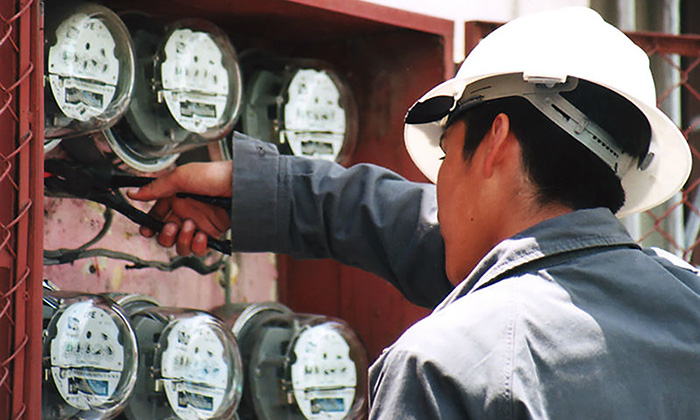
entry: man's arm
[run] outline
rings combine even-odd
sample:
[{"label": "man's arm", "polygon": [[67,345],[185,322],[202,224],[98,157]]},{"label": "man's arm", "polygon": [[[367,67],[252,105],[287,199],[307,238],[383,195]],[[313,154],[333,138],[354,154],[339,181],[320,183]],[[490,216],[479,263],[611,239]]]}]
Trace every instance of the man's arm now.
[{"label": "man's arm", "polygon": [[247,252],[268,251],[289,254],[297,258],[332,258],[342,263],[364,269],[388,280],[409,300],[421,306],[434,307],[452,288],[444,271],[444,246],[437,222],[435,187],[431,184],[412,183],[384,168],[363,164],[347,169],[331,162],[279,155],[273,145],[255,141],[235,141],[233,148],[234,163],[233,182],[232,241],[235,250]]},{"label": "man's arm", "polygon": [[[411,183],[390,171],[373,165],[357,165],[347,169],[334,163],[291,156],[280,156],[273,145],[249,139],[234,142],[234,162],[223,161],[182,165],[136,191],[128,191],[131,198],[143,201],[158,200],[148,213],[166,222],[161,232],[154,232],[142,226],[141,233],[148,237],[155,236],[161,245],[167,247],[176,245],[179,255],[205,255],[208,236],[218,237],[231,227],[233,250],[243,252],[259,252],[266,251],[289,254],[297,258],[328,258],[372,272],[390,281],[408,299],[419,306],[434,307],[452,288],[445,274],[444,259],[444,246],[437,222],[435,187],[430,184]],[[232,198],[231,219],[223,209],[191,199],[176,198],[176,192],[183,192]]]}]

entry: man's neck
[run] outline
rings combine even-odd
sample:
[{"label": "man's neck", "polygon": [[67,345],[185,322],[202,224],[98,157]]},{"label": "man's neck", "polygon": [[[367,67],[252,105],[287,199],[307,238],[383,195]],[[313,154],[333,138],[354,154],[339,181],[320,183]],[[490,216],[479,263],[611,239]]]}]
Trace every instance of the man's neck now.
[{"label": "man's neck", "polygon": [[492,208],[491,212],[483,215],[484,228],[481,232],[487,234],[480,240],[473,240],[476,238],[463,238],[463,253],[462,266],[463,272],[451,281],[455,284],[462,281],[486,255],[492,249],[501,242],[529,228],[547,220],[573,212],[573,208],[557,203],[549,203],[545,205],[538,204],[534,201],[517,199],[508,204]]}]

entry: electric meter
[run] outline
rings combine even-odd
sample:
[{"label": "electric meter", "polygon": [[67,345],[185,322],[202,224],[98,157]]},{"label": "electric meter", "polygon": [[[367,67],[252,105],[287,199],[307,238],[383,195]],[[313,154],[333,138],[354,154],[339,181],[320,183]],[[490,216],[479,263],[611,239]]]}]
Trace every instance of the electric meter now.
[{"label": "electric meter", "polygon": [[44,286],[43,378],[42,393],[42,419],[110,419],[123,410],[135,384],[137,368],[137,351],[135,335],[121,309],[116,303],[105,297],[74,292],[54,291]]},{"label": "electric meter", "polygon": [[367,358],[365,350],[352,330],[341,320],[319,315],[296,314],[279,304],[239,304],[217,312],[236,334],[241,350],[246,371],[245,396],[238,413],[241,419],[277,420],[282,419],[336,420],[362,418],[365,406]]},{"label": "electric meter", "polygon": [[45,38],[46,42],[45,79],[45,137],[49,146],[56,145],[48,139],[69,137],[105,129],[111,126],[126,112],[131,96],[134,80],[134,55],[130,36],[124,24],[115,13],[103,6],[91,3],[47,2]]},{"label": "electric meter", "polygon": [[194,310],[158,307],[146,307],[131,314],[131,321],[136,333],[139,349],[139,370],[137,383],[134,394],[124,413],[127,418],[134,420],[177,419],[187,420],[212,419],[230,419],[234,414],[241,396],[242,376],[241,360],[237,344],[230,330],[215,317],[208,313]]},{"label": "electric meter", "polygon": [[[241,118],[244,132],[249,136],[277,144],[281,151],[299,156],[306,156],[335,161],[342,163],[349,157],[355,146],[357,131],[357,112],[350,88],[329,64],[317,60],[297,59],[287,60],[268,58],[262,61],[258,58],[256,62],[249,66],[253,68],[245,72],[251,74],[246,80],[246,101]],[[224,150],[223,155],[230,158],[230,150]]]},{"label": "electric meter", "polygon": [[229,133],[238,117],[242,99],[242,81],[236,54],[227,36],[212,23],[196,19],[179,20],[171,24],[160,25],[151,17],[127,13],[123,18],[133,37],[137,57],[134,96],[124,119],[100,135],[123,161],[138,170],[151,172],[163,169],[172,164],[181,152],[219,140]]},{"label": "electric meter", "polygon": [[143,309],[160,306],[160,303],[154,298],[150,296],[141,294],[136,294],[116,292],[110,292],[104,293],[102,295],[114,300],[122,309],[125,314],[129,317],[133,314]]}]

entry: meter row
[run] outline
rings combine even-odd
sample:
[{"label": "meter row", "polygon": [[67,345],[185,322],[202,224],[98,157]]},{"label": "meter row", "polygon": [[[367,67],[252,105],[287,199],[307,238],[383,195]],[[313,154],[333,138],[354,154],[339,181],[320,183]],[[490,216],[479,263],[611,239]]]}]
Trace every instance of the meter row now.
[{"label": "meter row", "polygon": [[226,419],[248,420],[317,419],[339,420],[360,418],[365,408],[367,358],[365,350],[352,330],[341,320],[319,315],[299,314],[278,303],[236,304],[219,307],[210,312],[162,306],[149,296],[126,294],[90,294],[57,290],[46,282],[43,303],[44,308],[42,418],[46,420],[79,419],[173,420]]},{"label": "meter row", "polygon": [[61,1],[46,1],[45,130],[45,151],[69,138],[86,135],[108,146],[122,161],[138,171],[155,172],[171,166],[182,152],[208,143],[221,141],[226,156],[226,140],[240,118],[243,131],[248,135],[278,144],[282,149],[295,154],[338,160],[350,152],[355,140],[357,121],[355,105],[349,87],[329,64],[318,60],[281,57],[268,51],[250,50],[238,55],[226,34],[211,22],[198,19],[163,19],[134,12],[119,15],[104,6],[88,2],[69,5]]}]

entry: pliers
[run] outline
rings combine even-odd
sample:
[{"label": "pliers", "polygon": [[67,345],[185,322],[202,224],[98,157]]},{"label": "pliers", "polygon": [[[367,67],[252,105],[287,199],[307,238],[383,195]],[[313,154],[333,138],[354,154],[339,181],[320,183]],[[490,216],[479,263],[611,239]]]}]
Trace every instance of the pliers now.
[{"label": "pliers", "polygon": [[[151,177],[135,176],[122,171],[86,166],[59,159],[45,160],[44,184],[47,191],[82,199],[98,202],[122,214],[132,221],[157,232],[162,230],[165,223],[131,205],[118,189],[125,187],[141,187],[156,179]],[[230,213],[231,203],[229,198],[221,197],[212,197],[178,192],[177,196],[181,198],[191,198],[226,209]],[[231,242],[208,237],[207,246],[230,256],[232,252]]]}]

